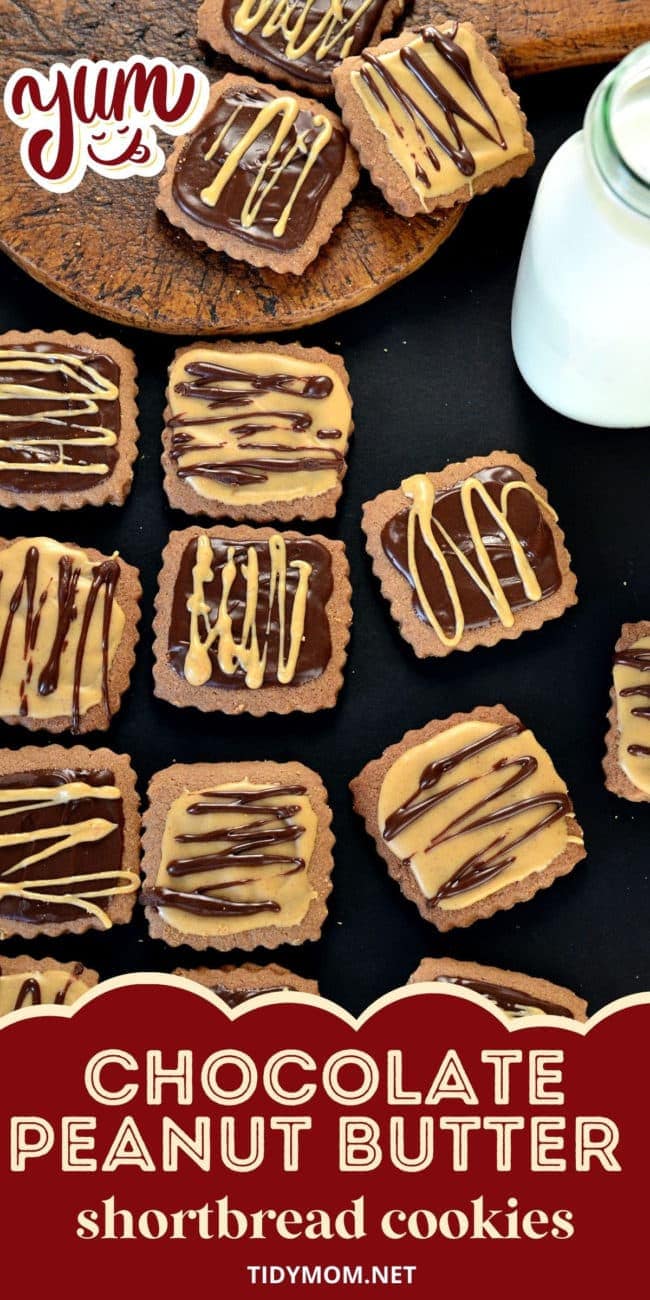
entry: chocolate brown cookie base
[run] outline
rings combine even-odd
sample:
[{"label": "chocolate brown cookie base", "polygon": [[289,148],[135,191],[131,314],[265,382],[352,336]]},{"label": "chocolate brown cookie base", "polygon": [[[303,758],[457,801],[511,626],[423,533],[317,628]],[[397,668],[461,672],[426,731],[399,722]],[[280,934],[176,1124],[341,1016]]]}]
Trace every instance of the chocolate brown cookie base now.
[{"label": "chocolate brown cookie base", "polygon": [[83,476],[77,476],[78,487],[72,490],[44,491],[37,488],[9,490],[0,483],[0,505],[8,508],[19,507],[28,510],[42,509],[53,511],[79,508],[86,505],[123,504],[131,488],[133,479],[133,464],[136,458],[139,433],[137,421],[137,372],[133,352],[111,338],[97,338],[86,333],[70,334],[64,331],[46,332],[34,330],[29,332],[11,331],[0,336],[0,348],[17,347],[41,342],[53,345],[60,344],[88,351],[90,355],[109,356],[119,367],[119,428],[116,463],[104,480],[87,488],[83,486]]},{"label": "chocolate brown cookie base", "polygon": [[[413,648],[418,658],[443,657],[457,650],[472,650],[476,645],[491,646],[505,639],[517,639],[525,631],[537,630],[547,621],[561,616],[567,608],[577,603],[576,579],[571,569],[571,558],[564,542],[564,534],[558,524],[545,514],[545,520],[552,535],[561,581],[557,591],[513,613],[513,625],[505,627],[495,614],[494,620],[482,626],[466,629],[456,647],[448,647],[441,641],[433,627],[420,617],[414,605],[414,589],[387,556],[382,543],[382,531],[389,521],[401,511],[408,509],[409,502],[401,488],[386,491],[364,504],[362,526],[366,536],[368,553],[371,557],[373,570],[380,582],[382,594],[389,604],[392,616],[397,623],[402,636]],[[513,468],[543,501],[548,501],[548,492],[538,482],[534,470],[513,453],[496,451],[485,457],[473,457],[426,475],[438,492],[444,492],[483,469],[500,466]]]},{"label": "chocolate brown cookie base", "polygon": [[[327,900],[332,888],[331,879],[334,839],[331,829],[332,815],[327,799],[327,792],[320,776],[301,763],[262,762],[177,764],[156,773],[150,782],[148,792],[149,805],[144,817],[143,856],[144,883],[141,897],[152,938],[161,939],[174,948],[184,944],[199,952],[211,949],[228,952],[236,949],[251,951],[258,947],[273,949],[284,943],[295,945],[319,938],[327,913]],[[168,814],[173,803],[183,793],[210,789],[216,784],[236,783],[245,779],[252,782],[300,784],[305,787],[308,800],[318,821],[314,848],[306,868],[308,880],[314,895],[300,924],[288,926],[270,924],[247,930],[244,920],[240,929],[224,935],[184,932],[164,920],[156,900],[155,890],[162,859],[162,846]]]},{"label": "chocolate brown cookie base", "polygon": [[[607,715],[609,726],[606,736],[606,752],[603,762],[606,789],[619,797],[634,802],[650,802],[650,794],[636,786],[621,766],[619,759],[620,731],[618,712],[618,698],[616,689],[612,681],[610,692],[611,707]],[[650,621],[646,620],[635,623],[623,623],[620,636],[615,645],[615,654],[627,651],[641,638],[650,637]],[[640,698],[636,703],[641,707],[650,708],[650,698],[643,702]],[[649,746],[650,744],[650,718],[648,722]],[[648,672],[647,684],[650,689],[650,672]]]},{"label": "chocolate brown cookie base", "polygon": [[408,980],[409,985],[423,983],[447,983],[454,987],[466,987],[486,998],[492,1005],[496,1005],[509,1017],[524,1017],[529,1007],[533,1014],[554,1015],[584,1023],[587,1018],[587,1003],[569,990],[546,980],[525,975],[508,970],[472,962],[459,961],[449,958],[423,958]]},{"label": "chocolate brown cookie base", "polygon": [[384,779],[395,762],[410,749],[463,723],[474,720],[494,723],[496,728],[520,723],[518,718],[502,705],[479,707],[468,713],[457,713],[444,720],[434,720],[421,729],[407,732],[401,741],[385,750],[381,758],[370,762],[350,784],[355,810],[364,820],[367,831],[374,840],[377,850],[406,898],[415,903],[421,915],[443,933],[456,927],[465,928],[480,920],[529,900],[539,891],[547,888],[559,877],[567,874],[586,856],[581,829],[572,814],[567,816],[567,829],[579,842],[568,842],[561,854],[541,870],[534,870],[524,878],[510,883],[470,904],[454,909],[445,909],[423,894],[410,867],[390,849],[379,824],[378,809],[380,794]]},{"label": "chocolate brown cookie base", "polygon": [[289,993],[298,992],[319,996],[317,981],[301,977],[281,966],[273,963],[263,966],[246,963],[238,967],[229,965],[214,969],[201,967],[192,970],[177,968],[172,972],[211,991],[228,1005],[231,1009],[254,1000],[264,993]]},{"label": "chocolate brown cookie base", "polygon": [[[136,788],[136,778],[129,755],[116,753],[108,748],[91,749],[78,745],[66,747],[51,743],[43,747],[29,746],[16,750],[0,750],[0,778],[32,771],[85,770],[92,771],[107,769],[113,772],[116,786],[120,789],[123,815],[121,869],[139,874],[140,866],[140,831],[139,798]],[[81,934],[93,929],[103,930],[107,927],[95,916],[82,912],[78,919],[44,923],[32,923],[0,915],[0,940],[18,936],[28,940],[43,934],[53,938],[69,934]],[[95,899],[106,913],[112,925],[126,924],[131,920],[137,896],[137,889],[130,893],[108,895],[104,907],[101,899]],[[3,878],[0,870],[0,884]]]},{"label": "chocolate brown cookie base", "polygon": [[[241,504],[205,496],[180,477],[173,456],[171,422],[174,418],[171,389],[168,382],[164,421],[162,465],[165,473],[164,488],[171,506],[192,515],[203,514],[215,519],[227,518],[237,521],[250,521],[255,523],[288,522],[295,519],[310,521],[334,516],[342,491],[342,483],[347,471],[347,451],[354,424],[351,416],[346,429],[342,430],[343,462],[338,480],[334,486],[324,493],[299,496],[289,500],[274,500],[271,492],[268,501]],[[317,347],[305,348],[298,344],[221,341],[217,343],[191,344],[179,349],[175,354],[168,374],[179,358],[198,349],[243,356],[253,353],[277,355],[280,369],[283,356],[289,356],[316,366],[325,366],[336,373],[352,405],[349,393],[349,376],[342,358]],[[242,421],[254,410],[253,402],[249,402],[242,410]],[[337,451],[342,449],[337,441],[334,445]]]}]

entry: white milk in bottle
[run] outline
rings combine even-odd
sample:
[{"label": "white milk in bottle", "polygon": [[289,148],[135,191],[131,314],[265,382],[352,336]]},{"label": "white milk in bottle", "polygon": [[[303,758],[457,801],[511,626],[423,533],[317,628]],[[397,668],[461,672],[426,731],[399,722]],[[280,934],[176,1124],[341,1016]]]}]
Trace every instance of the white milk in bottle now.
[{"label": "white milk in bottle", "polygon": [[512,312],[512,340],[515,357],[522,375],[534,392],[552,408],[574,419],[605,427],[637,427],[650,425],[650,42],[634,51],[599,85],[588,107],[583,129],[564,143],[552,159],[542,177],[521,256]]}]

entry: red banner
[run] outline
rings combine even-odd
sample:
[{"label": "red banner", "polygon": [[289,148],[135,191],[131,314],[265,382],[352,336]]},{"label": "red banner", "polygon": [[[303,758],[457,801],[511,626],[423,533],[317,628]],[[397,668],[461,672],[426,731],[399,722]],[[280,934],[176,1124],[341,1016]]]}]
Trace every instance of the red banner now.
[{"label": "red banner", "polygon": [[160,975],[109,980],[72,1009],[44,1008],[7,1017],[0,1030],[2,1089],[0,1175],[5,1243],[17,1242],[29,1294],[92,1283],[93,1297],[113,1296],[139,1262],[155,1295],[222,1293],[236,1300],[266,1290],[281,1296],[338,1286],[405,1287],[408,1295],[427,1297],[443,1283],[468,1296],[487,1279],[501,1298],[567,1293],[560,1281],[579,1269],[582,1289],[597,1297],[621,1282],[621,1248],[629,1271],[643,1275],[646,1164],[648,1156],[647,1087],[637,1059],[650,1034],[650,994],[625,999],[593,1017],[588,1026],[557,1020],[508,1021],[470,992],[415,987],[389,994],[357,1021],[332,1004],[318,998],[270,995],[230,1012],[198,986]]}]

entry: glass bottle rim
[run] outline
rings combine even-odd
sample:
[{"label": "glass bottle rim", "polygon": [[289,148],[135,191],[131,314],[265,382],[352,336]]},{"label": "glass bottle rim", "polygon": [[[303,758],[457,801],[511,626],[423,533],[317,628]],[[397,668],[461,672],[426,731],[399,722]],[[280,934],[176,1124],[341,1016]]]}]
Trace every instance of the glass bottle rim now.
[{"label": "glass bottle rim", "polygon": [[633,51],[600,83],[589,104],[585,118],[585,132],[598,173],[611,192],[630,209],[641,215],[650,217],[650,175],[643,176],[622,150],[616,129],[616,117],[632,94],[646,87],[649,119],[650,115],[650,41]]}]

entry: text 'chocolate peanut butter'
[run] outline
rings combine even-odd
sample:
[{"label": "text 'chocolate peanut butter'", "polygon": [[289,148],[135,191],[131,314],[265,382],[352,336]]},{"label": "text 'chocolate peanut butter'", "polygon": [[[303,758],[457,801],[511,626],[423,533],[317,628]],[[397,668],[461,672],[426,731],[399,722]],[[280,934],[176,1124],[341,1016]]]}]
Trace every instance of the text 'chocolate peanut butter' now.
[{"label": "text 'chocolate peanut butter'", "polygon": [[159,910],[165,923],[184,933],[214,936],[275,925],[282,927],[300,926],[315,895],[308,873],[317,833],[317,818],[303,785],[264,785],[244,781],[198,791],[188,791],[174,800],[167,814],[161,848],[161,863],[153,889],[146,894],[146,902]]},{"label": "text 'chocolate peanut butter'", "polygon": [[43,341],[0,346],[0,488],[10,492],[57,493],[76,492],[107,480],[114,470],[118,457],[118,443],[121,430],[119,390],[121,369],[112,357],[62,343]]},{"label": "text 'chocolate peanut butter'", "polygon": [[260,86],[228,91],[216,103],[183,148],[175,168],[172,187],[173,198],[182,212],[205,227],[235,236],[241,241],[287,252],[301,247],[310,235],[318,219],[320,206],[341,172],[346,154],[346,139],[342,128],[327,114],[304,109],[293,94],[273,95]]},{"label": "text 'chocolate peanut butter'", "polygon": [[583,842],[578,830],[573,831],[573,809],[567,790],[546,753],[518,720],[502,725],[474,718],[451,727],[406,750],[388,769],[379,794],[378,819],[382,837],[393,854],[409,869],[429,906],[451,912],[468,907],[546,868],[563,854],[568,844]]},{"label": "text 'chocolate peanut butter'", "polygon": [[191,685],[257,689],[267,685],[298,685],[321,676],[331,658],[331,641],[326,609],[333,588],[330,552],[318,542],[309,538],[287,539],[277,532],[266,541],[231,543],[203,533],[188,543],[181,560],[172,601],[168,651],[170,666]]}]

